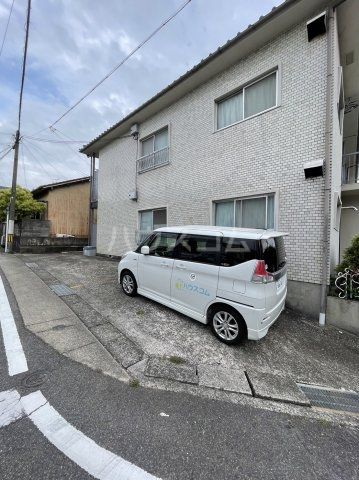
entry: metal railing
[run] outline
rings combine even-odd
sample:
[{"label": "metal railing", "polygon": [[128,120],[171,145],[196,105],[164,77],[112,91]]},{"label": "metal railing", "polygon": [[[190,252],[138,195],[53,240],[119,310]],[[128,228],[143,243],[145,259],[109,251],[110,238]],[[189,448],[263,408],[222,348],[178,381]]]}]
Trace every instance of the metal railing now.
[{"label": "metal railing", "polygon": [[359,300],[359,271],[353,271],[347,268],[343,272],[339,272],[335,280],[336,293],[339,298],[353,300]]},{"label": "metal railing", "polygon": [[169,146],[148,155],[142,157],[137,160],[137,172],[142,173],[147,171],[169,163]]},{"label": "metal railing", "polygon": [[342,166],[342,184],[348,184],[359,183],[359,152],[354,152],[349,154],[343,155]]}]

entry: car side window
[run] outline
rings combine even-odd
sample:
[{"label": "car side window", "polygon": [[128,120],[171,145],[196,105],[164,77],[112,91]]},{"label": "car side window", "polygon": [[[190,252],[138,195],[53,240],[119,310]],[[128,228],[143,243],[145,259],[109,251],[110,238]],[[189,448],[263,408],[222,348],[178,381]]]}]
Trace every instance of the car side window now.
[{"label": "car side window", "polygon": [[259,244],[257,240],[245,239],[233,238],[229,237],[227,238],[223,238],[222,244],[220,265],[225,267],[229,267],[233,266],[255,259],[259,259]]},{"label": "car side window", "polygon": [[180,236],[174,253],[175,258],[180,260],[196,262],[209,264],[218,265],[218,261],[220,245],[220,237],[212,236],[192,235],[189,234]]},{"label": "car side window", "polygon": [[177,234],[160,232],[155,235],[153,239],[149,243],[149,254],[154,256],[165,257],[169,258],[173,256],[173,252],[176,244]]}]

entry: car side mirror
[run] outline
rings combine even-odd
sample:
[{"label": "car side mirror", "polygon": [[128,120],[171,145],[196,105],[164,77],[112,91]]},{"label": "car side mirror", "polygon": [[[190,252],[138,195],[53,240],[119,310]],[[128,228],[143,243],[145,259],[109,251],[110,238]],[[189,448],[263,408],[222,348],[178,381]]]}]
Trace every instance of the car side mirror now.
[{"label": "car side mirror", "polygon": [[141,247],[141,254],[145,255],[149,255],[150,251],[149,246],[145,246],[147,245]]}]

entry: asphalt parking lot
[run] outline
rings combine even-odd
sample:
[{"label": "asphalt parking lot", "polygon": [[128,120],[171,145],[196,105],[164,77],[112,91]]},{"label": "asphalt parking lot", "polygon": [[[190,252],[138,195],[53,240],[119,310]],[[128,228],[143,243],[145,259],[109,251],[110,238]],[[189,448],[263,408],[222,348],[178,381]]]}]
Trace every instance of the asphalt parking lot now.
[{"label": "asphalt parking lot", "polygon": [[[219,365],[225,368],[252,370],[262,373],[284,375],[293,379],[297,382],[317,384],[335,388],[359,390],[359,380],[356,367],[359,363],[359,345],[356,337],[331,327],[322,328],[318,326],[317,322],[297,312],[286,310],[271,328],[268,335],[260,341],[247,341],[238,346],[228,346],[218,341],[207,327],[187,317],[140,296],[130,298],[123,294],[117,280],[117,261],[101,257],[85,257],[80,253],[61,253],[63,254],[18,255],[24,262],[33,267],[33,271],[49,283],[59,282],[71,288],[75,293],[72,308],[78,308],[78,315],[87,305],[100,314],[115,330],[124,336],[123,344],[128,339],[139,353],[138,359],[134,358],[132,364],[140,359],[141,351],[145,356],[168,357],[177,357],[197,366],[206,365]],[[105,326],[97,325],[95,321],[93,328],[111,340],[112,331]],[[70,296],[68,302],[72,301]]]}]

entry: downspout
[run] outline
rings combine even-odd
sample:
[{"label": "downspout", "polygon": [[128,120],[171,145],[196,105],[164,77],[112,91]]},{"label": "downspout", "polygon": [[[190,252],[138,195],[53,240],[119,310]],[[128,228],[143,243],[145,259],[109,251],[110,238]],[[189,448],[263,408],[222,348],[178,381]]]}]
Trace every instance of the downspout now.
[{"label": "downspout", "polygon": [[334,13],[332,8],[327,10],[328,25],[327,36],[327,66],[326,89],[326,111],[325,134],[325,158],[324,181],[324,215],[323,238],[322,277],[319,322],[319,325],[324,326],[326,322],[327,290],[327,284],[329,257],[330,235],[329,229],[330,225],[330,212],[331,192],[330,171],[332,120],[332,98],[333,76],[333,39]]},{"label": "downspout", "polygon": [[91,157],[90,178],[90,186],[89,203],[89,207],[88,228],[88,245],[92,247],[92,240],[93,242],[92,233],[92,209],[93,191],[94,171],[95,154],[92,154]]}]

